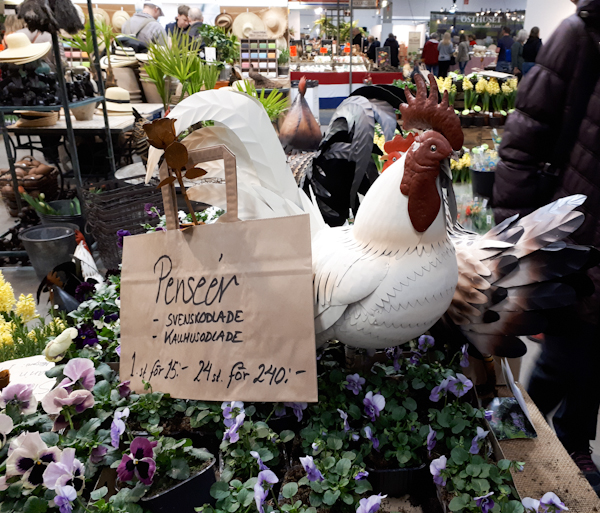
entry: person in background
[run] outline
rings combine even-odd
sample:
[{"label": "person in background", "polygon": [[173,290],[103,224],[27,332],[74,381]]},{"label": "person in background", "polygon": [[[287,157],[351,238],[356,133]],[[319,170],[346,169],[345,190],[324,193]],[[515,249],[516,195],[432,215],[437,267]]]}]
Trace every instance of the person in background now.
[{"label": "person in background", "polygon": [[175,21],[170,23],[166,25],[166,31],[167,35],[171,36],[176,29],[185,32],[190,25],[189,18],[188,20],[189,7],[185,5],[179,5],[178,8],[178,13],[176,17],[175,16]]},{"label": "person in background", "polygon": [[199,8],[193,7],[189,9],[188,16],[190,24],[188,31],[188,36],[196,38],[201,38],[200,29],[202,27],[204,18],[202,12]]},{"label": "person in background", "polygon": [[460,74],[464,75],[466,66],[470,58],[469,53],[470,47],[465,35],[461,34],[459,39],[458,52],[457,60],[459,65],[460,70]]},{"label": "person in background", "polygon": [[451,36],[450,32],[445,32],[441,41],[438,46],[438,54],[439,76],[444,78],[447,76],[450,65],[450,61],[454,51],[453,45],[451,41]]},{"label": "person in background", "polygon": [[[579,209],[586,215],[583,224],[570,238],[571,243],[600,247],[600,109],[597,104],[600,93],[600,0],[579,0],[576,13],[562,22],[539,52],[534,66],[519,85],[515,111],[507,119],[499,153],[501,160],[497,165],[493,195],[494,211],[497,223],[516,213],[525,214],[553,200],[576,194],[584,194],[588,198]],[[596,438],[600,398],[597,373],[600,362],[600,267],[591,267],[588,273],[595,286],[595,291],[582,299],[568,312],[555,317],[545,331],[541,354],[532,373],[528,389],[529,394],[542,413],[547,416],[560,405],[553,417],[553,424],[558,437],[596,492],[600,493],[600,474],[591,458],[589,442]],[[539,172],[547,168],[556,178],[552,180]]]},{"label": "person in background", "polygon": [[12,14],[7,16],[4,22],[4,35],[1,43],[4,49],[6,49],[7,45],[5,40],[6,36],[21,30],[25,28],[26,26],[25,22],[17,17],[17,15]]},{"label": "person in background", "polygon": [[529,71],[535,64],[537,55],[540,50],[542,46],[542,42],[539,36],[539,27],[533,27],[530,32],[529,37],[523,48],[523,57],[524,61],[523,66],[523,75],[525,76]]},{"label": "person in background", "polygon": [[368,45],[366,53],[369,59],[374,62],[376,61],[376,49],[381,46],[379,41],[376,41],[374,36],[370,35],[368,38]]},{"label": "person in background", "polygon": [[510,73],[511,67],[511,58],[509,54],[514,43],[513,39],[510,35],[510,29],[505,26],[502,29],[501,37],[499,38],[496,51],[498,54],[496,69],[496,71]]},{"label": "person in background", "polygon": [[357,27],[352,28],[352,46],[357,45],[362,51],[363,42],[363,38],[361,30]]},{"label": "person in background", "polygon": [[439,72],[438,59],[438,53],[439,35],[437,32],[432,34],[428,41],[424,45],[422,53],[422,61],[425,65],[428,71],[434,74],[434,76],[438,76]]},{"label": "person in background", "polygon": [[124,24],[121,30],[122,34],[130,35],[146,46],[151,43],[166,44],[167,38],[165,30],[159,22],[157,21],[159,17],[164,16],[161,6],[156,3],[146,2],[145,1],[142,12],[137,12],[128,20]]},{"label": "person in background", "polygon": [[472,34],[471,33],[468,37],[469,41],[469,46],[475,46],[477,44],[475,36]]},{"label": "person in background", "polygon": [[511,48],[511,61],[512,73],[517,76],[519,80],[522,78],[523,72],[523,66],[524,62],[523,55],[523,46],[528,37],[527,30],[521,29],[518,33],[516,39]]},{"label": "person in background", "polygon": [[386,46],[390,48],[391,66],[397,68],[399,64],[399,45],[394,34],[389,32],[388,37],[384,43],[384,47]]}]

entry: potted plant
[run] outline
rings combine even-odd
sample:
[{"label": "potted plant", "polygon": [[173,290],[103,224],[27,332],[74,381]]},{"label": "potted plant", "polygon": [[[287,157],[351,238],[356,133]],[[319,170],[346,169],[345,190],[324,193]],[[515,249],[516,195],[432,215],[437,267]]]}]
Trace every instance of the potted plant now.
[{"label": "potted plant", "polygon": [[278,60],[278,67],[279,75],[285,76],[289,75],[289,66],[290,54],[289,49],[286,48],[279,53]]}]

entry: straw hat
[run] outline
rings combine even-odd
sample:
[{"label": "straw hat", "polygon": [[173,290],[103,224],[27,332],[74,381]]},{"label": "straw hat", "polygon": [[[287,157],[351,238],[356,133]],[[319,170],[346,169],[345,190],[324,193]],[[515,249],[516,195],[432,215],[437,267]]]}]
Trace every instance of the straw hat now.
[{"label": "straw hat", "polygon": [[266,31],[266,27],[263,21],[254,13],[250,12],[246,12],[238,15],[233,22],[232,27],[232,33],[239,39],[245,39],[249,38],[251,32],[256,31]]},{"label": "straw hat", "polygon": [[20,117],[16,123],[16,127],[47,127],[55,125],[58,121],[59,117],[59,113],[57,111],[48,113],[29,111],[17,111]]},{"label": "straw hat", "polygon": [[109,115],[121,115],[132,114],[132,108],[131,99],[129,91],[120,87],[111,87],[106,89],[105,96],[107,111]]},{"label": "straw hat", "polygon": [[220,13],[220,14],[216,16],[214,24],[215,26],[220,27],[226,30],[227,30],[232,26],[233,22],[233,18],[230,14],[226,13]]},{"label": "straw hat", "polygon": [[281,37],[276,39],[276,46],[278,50],[282,51],[287,49],[288,47],[288,42],[286,38],[285,37]]},{"label": "straw hat", "polygon": [[282,8],[272,7],[262,13],[261,17],[266,27],[269,39],[276,39],[283,36],[287,28],[287,15],[286,10]]},{"label": "straw hat", "polygon": [[32,44],[25,33],[17,32],[6,36],[6,41],[8,48],[0,53],[0,62],[7,62],[15,64],[23,64],[37,60],[46,55],[51,48],[51,42]]},{"label": "straw hat", "polygon": [[126,21],[130,20],[130,16],[128,12],[123,10],[115,11],[112,17],[112,26],[117,32],[121,32],[122,27]]},{"label": "straw hat", "polygon": [[104,9],[96,7],[92,10],[95,23],[98,24],[102,22],[107,25],[110,25],[110,17]]},{"label": "straw hat", "polygon": [[[110,58],[111,67],[116,68],[126,67],[132,65],[137,65],[138,63],[136,56],[135,50],[131,48],[125,47],[117,47],[111,55]],[[101,67],[104,69],[108,68],[108,60],[107,56],[103,56],[100,61]]]}]

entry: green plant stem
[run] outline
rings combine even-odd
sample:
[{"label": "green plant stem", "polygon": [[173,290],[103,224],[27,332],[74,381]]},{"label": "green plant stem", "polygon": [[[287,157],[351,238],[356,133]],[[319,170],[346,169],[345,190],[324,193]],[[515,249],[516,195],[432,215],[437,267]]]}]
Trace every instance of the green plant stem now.
[{"label": "green plant stem", "polygon": [[77,502],[86,512],[90,513],[94,513],[92,510],[88,509],[85,505],[81,500],[79,496],[78,495],[77,500],[76,498]]},{"label": "green plant stem", "polygon": [[74,429],[74,425],[72,419],[72,417],[68,409],[65,409],[63,410],[65,418],[68,420],[70,427],[70,429]]}]

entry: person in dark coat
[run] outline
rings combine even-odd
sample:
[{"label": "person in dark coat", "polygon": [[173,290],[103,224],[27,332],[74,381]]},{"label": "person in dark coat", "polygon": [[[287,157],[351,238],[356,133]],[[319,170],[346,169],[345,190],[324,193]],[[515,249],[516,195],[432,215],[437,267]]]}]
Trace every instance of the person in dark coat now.
[{"label": "person in dark coat", "polygon": [[394,34],[393,33],[389,33],[388,37],[384,43],[384,47],[386,46],[390,48],[391,66],[397,68],[399,64],[399,45]]},{"label": "person in dark coat", "polygon": [[375,37],[371,35],[371,36],[368,37],[368,45],[366,53],[369,59],[374,62],[376,61],[376,49],[381,46],[380,42],[375,40]]},{"label": "person in dark coat", "polygon": [[[600,94],[600,0],[579,0],[576,14],[563,21],[537,55],[536,64],[522,81],[517,96],[516,111],[508,117],[499,153],[501,160],[497,166],[493,196],[494,213],[498,223],[515,213],[526,214],[554,199],[576,194],[585,194],[587,199],[580,209],[585,215],[585,222],[571,237],[571,243],[600,247]],[[600,266],[588,270],[596,291],[579,301],[575,308],[552,323],[545,332],[542,353],[533,372],[528,391],[542,413],[547,415],[561,404],[552,421],[559,438],[597,493],[600,489],[600,474],[591,459],[588,441],[595,439],[600,396],[597,374],[600,363]],[[540,175],[541,167],[558,176],[554,183]]]},{"label": "person in dark coat", "polygon": [[526,75],[530,69],[534,66],[536,61],[537,55],[542,46],[542,42],[539,36],[539,27],[533,27],[530,32],[529,37],[523,48],[523,75]]},{"label": "person in dark coat", "polygon": [[189,10],[189,6],[183,5],[178,5],[178,13],[176,17],[174,22],[167,24],[165,28],[167,35],[171,36],[175,30],[179,30],[185,32],[188,28],[190,24],[188,17]]}]

